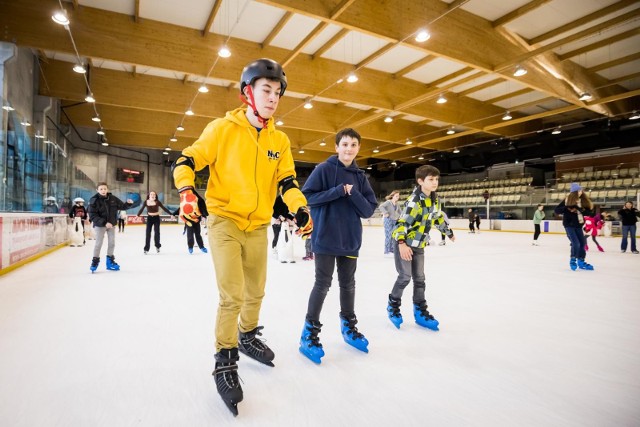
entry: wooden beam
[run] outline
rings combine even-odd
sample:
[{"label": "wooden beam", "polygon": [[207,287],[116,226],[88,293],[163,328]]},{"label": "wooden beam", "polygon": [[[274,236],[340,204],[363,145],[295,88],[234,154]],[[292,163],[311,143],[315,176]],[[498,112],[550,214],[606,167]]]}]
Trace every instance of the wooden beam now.
[{"label": "wooden beam", "polygon": [[563,61],[574,57],[600,48],[608,46],[615,43],[619,41],[625,40],[634,36],[640,33],[640,28],[636,28],[629,31],[627,31],[591,44],[557,56],[560,61]]},{"label": "wooden beam", "polygon": [[489,87],[494,86],[505,81],[505,79],[501,77],[494,79],[479,85],[470,88],[460,92],[457,92],[458,96],[465,96],[472,93],[485,89]]},{"label": "wooden beam", "polygon": [[529,40],[528,41],[529,45],[534,45],[538,44],[579,27],[591,23],[596,20],[625,8],[634,4],[638,0],[621,0],[609,6],[587,15],[579,19],[563,25]]},{"label": "wooden beam", "polygon": [[222,0],[215,0],[214,4],[211,10],[205,25],[202,31],[202,36],[205,37],[210,33],[213,23],[222,3]]},{"label": "wooden beam", "polygon": [[313,58],[319,57],[327,51],[343,38],[349,33],[348,29],[343,28],[337,33],[333,37],[317,50],[313,54]]},{"label": "wooden beam", "polygon": [[78,5],[78,0],[73,0],[73,8],[74,10],[78,10],[79,4]]},{"label": "wooden beam", "polygon": [[293,16],[293,13],[289,12],[286,12],[276,25],[262,42],[261,45],[263,48],[271,44],[273,40],[279,33]]},{"label": "wooden beam", "polygon": [[134,21],[135,23],[139,23],[140,21],[140,0],[135,0],[134,9]]},{"label": "wooden beam", "polygon": [[427,56],[399,70],[392,75],[395,77],[397,77],[405,75],[412,71],[413,71],[429,63],[438,58],[435,56]]},{"label": "wooden beam", "polygon": [[587,71],[593,73],[610,68],[614,67],[618,65],[625,64],[636,60],[640,58],[640,52],[636,52],[636,53],[628,55],[624,57],[619,58],[615,60],[609,61],[587,69]]},{"label": "wooden beam", "polygon": [[397,46],[397,44],[389,43],[371,54],[360,62],[361,63],[356,64],[356,69],[359,69],[365,66],[386,53],[396,46]]},{"label": "wooden beam", "polygon": [[347,8],[355,2],[355,0],[343,0],[340,4],[336,6],[329,16],[330,19],[333,20],[337,19]]},{"label": "wooden beam", "polygon": [[525,88],[509,93],[490,99],[483,101],[490,104],[494,104],[498,102],[528,93],[532,92],[533,91],[529,88]]},{"label": "wooden beam", "polygon": [[492,22],[492,26],[495,28],[496,27],[502,26],[519,18],[549,2],[550,0],[534,0],[516,9],[497,19]]},{"label": "wooden beam", "polygon": [[287,58],[282,62],[282,66],[285,67],[290,64],[307,45],[325,29],[329,24],[325,22],[321,22],[293,49]]}]

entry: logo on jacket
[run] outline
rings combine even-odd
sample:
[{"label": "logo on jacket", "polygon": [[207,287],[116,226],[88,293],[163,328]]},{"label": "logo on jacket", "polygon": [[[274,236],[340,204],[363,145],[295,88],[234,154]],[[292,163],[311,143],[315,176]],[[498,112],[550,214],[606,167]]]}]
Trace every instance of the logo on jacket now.
[{"label": "logo on jacket", "polygon": [[280,155],[280,152],[275,152],[271,150],[268,150],[267,153],[268,158],[271,160],[278,160]]}]

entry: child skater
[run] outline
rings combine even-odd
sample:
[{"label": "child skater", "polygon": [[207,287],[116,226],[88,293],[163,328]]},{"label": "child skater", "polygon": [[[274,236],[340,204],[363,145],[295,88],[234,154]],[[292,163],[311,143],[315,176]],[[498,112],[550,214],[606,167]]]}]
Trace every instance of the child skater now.
[{"label": "child skater", "polygon": [[[204,199],[198,197],[198,206],[202,219],[202,220],[195,222],[191,221],[187,218],[183,218],[185,223],[184,227],[183,236],[186,232],[187,238],[188,252],[193,255],[194,239],[202,253],[208,253],[208,251],[204,244],[201,233],[201,224],[206,223],[206,219],[209,215]],[[173,212],[173,216],[180,216],[180,207],[175,211]]]},{"label": "child skater", "polygon": [[393,190],[390,194],[385,197],[386,201],[380,205],[380,211],[382,212],[385,237],[384,251],[384,255],[391,257],[393,257],[393,240],[391,234],[396,222],[401,212],[402,206],[398,202],[400,195],[399,190]]},{"label": "child skater", "polygon": [[[601,214],[597,214],[594,216],[585,216],[583,221],[585,221],[583,230],[584,230],[587,242],[588,242],[589,234],[600,252],[604,252],[604,249],[601,247],[596,239],[599,231],[603,228],[604,224]],[[585,244],[585,250],[588,251],[588,244]]]},{"label": "child skater", "polygon": [[586,252],[585,248],[586,244],[586,239],[582,228],[584,224],[584,215],[589,215],[593,206],[591,201],[583,191],[581,186],[577,183],[572,183],[570,187],[570,193],[555,209],[555,214],[563,216],[563,223],[567,236],[571,242],[570,261],[570,268],[574,271],[578,268],[586,270],[594,270],[593,266],[585,262]]},{"label": "child skater", "polygon": [[340,316],[341,332],[346,343],[364,352],[368,352],[368,340],[356,328],[357,321],[354,309],[355,301],[355,281],[354,277],[357,265],[357,259],[362,242],[362,218],[370,218],[377,206],[376,197],[363,171],[359,169],[355,161],[360,148],[361,137],[355,130],[348,128],[338,132],[335,138],[335,149],[337,154],[317,166],[307,180],[302,190],[309,203],[315,223],[315,230],[311,236],[315,260],[315,282],[309,298],[308,307],[300,342],[300,352],[318,365],[325,354],[318,336],[321,330],[320,315],[324,301],[331,285],[333,273],[336,266],[340,291]]},{"label": "child skater", "polygon": [[439,323],[429,312],[425,296],[426,289],[424,268],[425,258],[425,248],[428,234],[432,224],[442,233],[447,235],[451,241],[456,241],[453,232],[448,226],[440,207],[436,192],[438,186],[440,173],[436,167],[424,165],[416,169],[416,180],[418,184],[404,206],[404,210],[397,222],[392,235],[395,241],[395,265],[398,273],[398,277],[389,296],[387,311],[389,319],[399,329],[403,320],[400,310],[402,294],[406,287],[413,278],[413,307],[414,319],[418,325],[437,331]]},{"label": "child skater", "polygon": [[90,199],[88,212],[90,220],[95,230],[96,238],[92,261],[90,268],[92,273],[96,271],[100,261],[100,253],[104,238],[105,232],[107,235],[108,243],[106,268],[109,270],[117,271],[121,268],[115,261],[114,255],[115,245],[115,227],[117,223],[117,214],[118,210],[131,208],[133,201],[129,198],[125,203],[108,191],[108,186],[104,181],[97,184],[97,193]]},{"label": "child skater", "polygon": [[[74,204],[71,208],[69,213],[69,217],[73,219],[75,223],[77,217],[82,227],[82,245],[86,244],[85,235],[85,222],[88,218],[88,214],[86,209],[84,205],[84,198],[78,197],[73,200]],[[80,230],[75,230],[73,235],[80,235]],[[78,241],[74,243],[79,247],[79,237]]]}]

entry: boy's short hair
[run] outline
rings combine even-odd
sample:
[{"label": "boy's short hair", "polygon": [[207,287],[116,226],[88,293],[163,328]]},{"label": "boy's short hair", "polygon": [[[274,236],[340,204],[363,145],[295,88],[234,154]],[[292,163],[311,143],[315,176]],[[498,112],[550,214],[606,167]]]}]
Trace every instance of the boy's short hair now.
[{"label": "boy's short hair", "polygon": [[425,165],[421,166],[416,169],[415,176],[416,180],[420,179],[424,180],[427,176],[440,176],[440,172],[436,167],[429,165]]},{"label": "boy's short hair", "polygon": [[340,131],[336,134],[335,141],[335,145],[338,146],[342,138],[345,136],[357,139],[359,145],[361,141],[361,137],[358,132],[351,128],[345,128]]},{"label": "boy's short hair", "polygon": [[95,187],[97,188],[101,186],[105,186],[108,187],[108,184],[105,182],[98,182],[97,186]]}]

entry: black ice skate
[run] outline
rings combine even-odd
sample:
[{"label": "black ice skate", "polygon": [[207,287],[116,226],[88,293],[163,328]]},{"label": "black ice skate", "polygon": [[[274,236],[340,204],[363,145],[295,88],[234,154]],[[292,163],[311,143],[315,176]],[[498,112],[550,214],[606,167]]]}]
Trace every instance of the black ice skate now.
[{"label": "black ice skate", "polygon": [[222,349],[215,356],[215,369],[212,374],[216,383],[217,390],[226,405],[235,417],[238,414],[237,404],[243,400],[243,391],[239,381],[237,361],[239,360],[238,352],[238,348]]},{"label": "black ice skate", "polygon": [[239,331],[239,351],[244,354],[257,361],[271,367],[275,367],[272,361],[275,357],[274,353],[261,339],[256,337],[256,335],[262,336],[261,330],[265,327],[260,326],[248,332],[244,333]]}]

